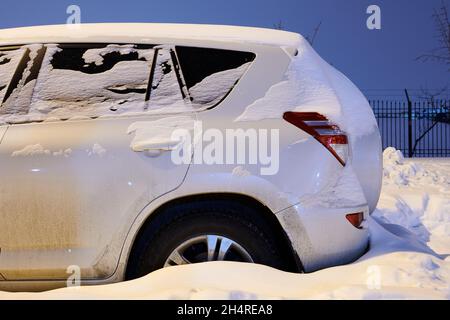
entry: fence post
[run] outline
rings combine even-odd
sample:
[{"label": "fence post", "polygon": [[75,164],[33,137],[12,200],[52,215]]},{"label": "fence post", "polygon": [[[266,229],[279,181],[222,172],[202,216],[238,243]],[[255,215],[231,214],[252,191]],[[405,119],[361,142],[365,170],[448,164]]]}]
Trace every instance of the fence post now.
[{"label": "fence post", "polygon": [[412,103],[409,96],[407,89],[404,89],[407,100],[408,106],[408,156],[410,159],[413,155],[412,144]]}]

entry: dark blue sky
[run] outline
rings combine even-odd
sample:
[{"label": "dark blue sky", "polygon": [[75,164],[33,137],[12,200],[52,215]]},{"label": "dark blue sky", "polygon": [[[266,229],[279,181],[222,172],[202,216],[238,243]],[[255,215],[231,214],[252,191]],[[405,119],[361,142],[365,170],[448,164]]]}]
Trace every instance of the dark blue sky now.
[{"label": "dark blue sky", "polygon": [[[445,66],[432,62],[424,63],[415,61],[416,57],[435,47],[437,43],[432,16],[433,8],[439,7],[441,0],[309,0],[225,0],[221,1],[205,0],[129,0],[125,1],[97,0],[42,0],[36,1],[14,0],[1,0],[0,28],[65,23],[67,18],[66,9],[69,4],[78,4],[82,11],[82,22],[165,22],[222,24],[267,27],[271,27],[281,20],[284,29],[308,35],[321,20],[322,24],[314,46],[321,55],[348,76],[368,95],[385,94],[397,95],[400,91],[390,91],[403,88],[416,89],[423,87],[431,89],[439,88],[450,84],[450,74]],[[371,3],[381,7],[382,29],[371,31],[366,28],[366,9]],[[389,89],[389,91],[377,91],[380,89]]]}]

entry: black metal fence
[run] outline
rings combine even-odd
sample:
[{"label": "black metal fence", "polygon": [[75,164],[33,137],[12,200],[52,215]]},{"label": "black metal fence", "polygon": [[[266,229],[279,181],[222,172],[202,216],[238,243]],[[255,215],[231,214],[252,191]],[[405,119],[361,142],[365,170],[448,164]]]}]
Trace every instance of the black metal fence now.
[{"label": "black metal fence", "polygon": [[403,100],[368,100],[372,107],[379,126],[382,138],[383,148],[391,146],[402,151],[406,157],[450,157],[450,100],[438,100],[432,99],[429,101],[423,100],[413,101],[407,99]]}]

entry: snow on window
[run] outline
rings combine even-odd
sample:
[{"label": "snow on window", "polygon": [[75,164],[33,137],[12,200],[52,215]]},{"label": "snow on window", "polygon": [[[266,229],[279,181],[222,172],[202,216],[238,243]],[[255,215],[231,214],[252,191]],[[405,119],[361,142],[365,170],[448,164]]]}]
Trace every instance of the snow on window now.
[{"label": "snow on window", "polygon": [[[139,114],[161,110],[168,113],[187,111],[216,105],[228,94],[247,69],[250,63],[254,58],[254,54],[236,51],[187,47],[122,45],[114,44],[34,44],[11,50],[0,50],[0,122],[13,123],[36,121],[54,121],[68,119],[86,119],[100,117],[108,117],[124,114]],[[148,79],[153,79],[150,87]]]},{"label": "snow on window", "polygon": [[188,90],[195,104],[210,106],[217,104],[231,90],[250,65],[250,61],[237,68],[215,73],[207,77]]},{"label": "snow on window", "polygon": [[9,88],[7,92],[5,92],[3,99],[3,104],[0,110],[0,114],[7,115],[18,116],[27,114],[30,103],[40,64],[39,60],[39,56],[44,54],[45,48],[39,44],[35,44],[31,45],[25,46],[18,50],[22,52],[20,60],[17,64],[9,83]]},{"label": "snow on window", "polygon": [[166,49],[159,49],[153,73],[153,79],[148,103],[146,107],[150,110],[155,109],[163,108],[183,109],[187,106],[183,98],[178,77],[177,77],[174,65],[172,61],[170,51]]},{"label": "snow on window", "polygon": [[[4,101],[8,87],[8,86],[11,81],[17,67],[23,56],[26,50],[20,47],[19,49],[7,51],[0,51],[0,105]],[[1,113],[3,109],[0,109]]]},{"label": "snow on window", "polygon": [[133,46],[108,45],[102,48],[87,49],[75,47],[62,47],[53,45],[48,47],[36,85],[30,108],[30,116],[34,118],[39,117],[43,118],[54,117],[62,119],[78,116],[94,117],[111,114],[119,114],[127,112],[144,112],[145,96],[154,50],[150,49],[137,49]]},{"label": "snow on window", "polygon": [[134,45],[129,44],[127,45],[107,45],[106,47],[94,49],[90,49],[85,52],[82,57],[86,64],[91,64],[93,63],[98,66],[104,64],[105,57],[114,53],[117,53],[123,56],[128,56],[137,52],[139,60],[143,58],[147,61],[152,61],[153,57],[153,50],[137,50]]},{"label": "snow on window", "polygon": [[190,98],[194,107],[212,107],[221,101],[233,88],[246,71],[256,56],[252,53],[218,49],[187,47],[177,47],[176,51],[183,74],[184,80],[188,90]]}]

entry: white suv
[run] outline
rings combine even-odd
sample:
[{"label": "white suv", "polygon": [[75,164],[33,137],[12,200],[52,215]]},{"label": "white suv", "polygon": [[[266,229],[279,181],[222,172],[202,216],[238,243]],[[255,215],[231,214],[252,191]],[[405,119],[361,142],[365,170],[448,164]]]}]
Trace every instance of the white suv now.
[{"label": "white suv", "polygon": [[69,275],[79,269],[82,284],[109,283],[139,277],[162,267],[203,261],[224,260],[260,263],[284,270],[308,272],[354,260],[367,249],[369,233],[365,219],[375,207],[380,193],[382,167],[379,131],[368,103],[359,91],[347,78],[323,61],[300,35],[283,31],[223,26],[144,24],[90,24],[22,28],[0,30],[0,290],[41,290],[65,285]]}]

